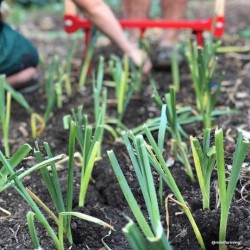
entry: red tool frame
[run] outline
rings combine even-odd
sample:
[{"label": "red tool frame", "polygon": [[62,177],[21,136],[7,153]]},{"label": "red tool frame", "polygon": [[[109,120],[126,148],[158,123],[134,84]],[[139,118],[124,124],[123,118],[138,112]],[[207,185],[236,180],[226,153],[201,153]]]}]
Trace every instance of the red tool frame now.
[{"label": "red tool frame", "polygon": [[[163,20],[157,20],[147,19],[141,20],[123,19],[119,20],[120,24],[124,29],[135,28],[139,28],[141,32],[141,37],[143,36],[146,29],[151,28],[168,28],[183,29],[187,29],[192,30],[196,37],[198,45],[203,46],[203,38],[202,33],[205,31],[209,31],[216,37],[220,37],[223,35],[225,27],[225,19],[224,15],[222,15],[202,20],[179,20],[175,21]],[[87,45],[89,41],[90,37],[90,31],[92,24],[86,19],[75,15],[71,15],[65,14],[64,17],[64,28],[67,33],[72,33],[82,28],[85,32],[85,45]]]}]

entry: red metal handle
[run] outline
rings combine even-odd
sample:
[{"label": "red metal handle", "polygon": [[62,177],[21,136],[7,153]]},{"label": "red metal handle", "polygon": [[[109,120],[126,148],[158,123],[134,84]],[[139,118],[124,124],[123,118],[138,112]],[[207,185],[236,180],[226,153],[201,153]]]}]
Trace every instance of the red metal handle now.
[{"label": "red metal handle", "polygon": [[[216,18],[211,18],[204,20],[179,20],[175,21],[163,20],[153,20],[149,19],[137,20],[125,19],[119,20],[119,22],[123,28],[127,29],[130,28],[138,28],[142,30],[142,31],[148,28],[165,28],[186,29],[190,29],[194,31],[211,31],[214,35],[214,36],[218,37],[222,36],[224,32],[225,20],[224,15]],[[87,19],[79,17],[80,16],[65,15],[64,20],[64,28],[66,32],[71,33],[75,32],[79,29],[83,29],[88,30],[93,26]]]}]

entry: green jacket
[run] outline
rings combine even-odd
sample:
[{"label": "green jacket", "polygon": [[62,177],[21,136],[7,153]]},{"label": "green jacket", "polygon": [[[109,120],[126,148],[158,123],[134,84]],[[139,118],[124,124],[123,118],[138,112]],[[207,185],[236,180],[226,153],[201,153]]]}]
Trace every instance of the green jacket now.
[{"label": "green jacket", "polygon": [[[9,25],[5,23],[0,21],[0,74],[4,74],[8,76],[12,74],[16,73],[28,67],[29,63],[33,66],[36,66],[38,63],[38,55],[37,51],[30,41],[29,41],[16,31],[12,29]],[[32,62],[27,62],[29,60]]]}]

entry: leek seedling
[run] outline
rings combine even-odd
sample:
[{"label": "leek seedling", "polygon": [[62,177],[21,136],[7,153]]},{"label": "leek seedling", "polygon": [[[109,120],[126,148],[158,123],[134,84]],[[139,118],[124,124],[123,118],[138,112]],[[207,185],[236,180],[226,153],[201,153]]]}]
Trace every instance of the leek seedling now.
[{"label": "leek seedling", "polygon": [[[143,69],[145,64],[147,60],[148,59],[146,55],[149,55],[151,51],[150,44],[145,40],[147,39],[140,38],[138,41],[138,46],[144,54],[144,59],[141,64],[142,65],[136,66],[131,58],[129,58],[130,77],[133,88],[135,92],[137,92],[141,91],[142,84],[143,80]],[[147,77],[149,77],[149,80],[152,84],[152,76],[151,74]]]},{"label": "leek seedling", "polygon": [[[193,172],[188,159],[188,154],[187,145],[183,142],[181,137],[181,133],[183,133],[183,129],[181,127],[179,123],[178,125],[176,106],[176,98],[174,89],[170,87],[170,93],[169,93],[165,95],[166,105],[166,109],[167,125],[170,129],[170,133],[173,140],[173,151],[175,154],[177,158],[185,167],[186,172],[190,178],[191,181],[194,182],[194,177]],[[154,98],[152,99],[156,102],[158,106],[162,106],[163,104],[160,98],[157,93],[154,93]]]},{"label": "leek seedling", "polygon": [[[56,166],[54,163],[50,165],[51,171],[48,170],[48,168],[44,168],[40,169],[40,172],[42,176],[44,182],[48,190],[48,191],[58,213],[63,212],[65,211],[65,207],[63,198],[60,184],[57,172]],[[53,156],[50,148],[48,143],[46,141],[44,144],[44,148],[46,152],[47,156],[43,156],[43,155],[40,151],[40,149],[38,144],[36,141],[34,152],[36,159],[38,163],[43,162],[45,158],[51,159]]]},{"label": "leek seedling", "polygon": [[[102,110],[101,106],[103,106],[105,112],[103,116],[105,119],[106,110],[106,106],[107,92],[105,88],[103,92],[102,89],[103,80],[104,70],[104,58],[101,56],[99,59],[98,71],[97,74],[97,79],[94,78],[93,84],[94,102],[94,107],[95,123],[98,124],[99,117],[100,115],[100,111]],[[102,105],[101,104],[101,99],[103,100]]]},{"label": "leek seedling", "polygon": [[[228,184],[226,184],[225,171],[225,161],[223,141],[223,133],[221,129],[216,129],[215,134],[215,142],[216,160],[218,180],[219,187],[219,191],[221,207],[220,227],[219,236],[219,241],[222,243],[226,241],[226,237],[227,223],[229,212],[230,207],[236,186],[240,173],[241,168],[247,153],[249,146],[249,141],[243,140],[242,133],[239,133],[237,140],[237,143],[232,164],[231,174],[229,178]],[[227,248],[225,244],[220,244],[219,247],[220,250],[226,250]]]},{"label": "leek seedling", "polygon": [[57,97],[55,88],[54,83],[54,82],[56,78],[57,69],[59,61],[56,60],[56,58],[54,58],[54,62],[48,65],[48,76],[46,80],[45,81],[45,91],[47,100],[47,104],[43,118],[44,118],[45,123],[47,123],[49,121],[51,113],[54,108],[56,101],[56,97]]},{"label": "leek seedling", "polygon": [[65,83],[65,87],[67,96],[71,96],[72,95],[71,80],[71,70],[72,62],[74,55],[76,51],[76,49],[78,42],[77,40],[74,40],[73,45],[71,45],[68,51],[66,58],[66,66],[65,64],[66,74],[64,75]]},{"label": "leek seedling", "polygon": [[134,89],[130,80],[129,79],[129,60],[128,56],[124,56],[123,64],[122,61],[117,57],[113,56],[110,61],[109,64],[110,69],[113,79],[115,83],[116,96],[117,100],[117,106],[118,120],[121,121],[127,106],[132,96]]},{"label": "leek seedling", "polygon": [[[106,124],[106,117],[107,97],[107,90],[106,88],[102,90],[103,79],[104,69],[104,58],[100,56],[98,68],[97,79],[94,79],[93,83],[94,103],[94,110],[95,122],[96,126],[100,126],[104,128],[105,128],[109,127],[109,131],[113,129],[111,127]],[[104,131],[103,129],[99,138],[99,145],[100,145],[98,153],[98,157],[101,157],[102,151],[102,147],[101,147],[103,139],[103,135]]]},{"label": "leek seedling", "polygon": [[86,193],[87,189],[91,176],[95,160],[99,151],[100,143],[100,139],[102,139],[103,127],[98,125],[94,132],[92,126],[88,124],[88,118],[86,114],[84,117],[82,111],[83,107],[79,106],[77,112],[72,111],[72,116],[64,116],[64,126],[66,129],[69,128],[69,121],[72,120],[76,123],[76,135],[77,141],[81,149],[82,158],[81,161],[82,166],[80,186],[79,202],[79,206],[84,206]]},{"label": "leek seedling", "polygon": [[[96,80],[93,76],[93,83],[94,103],[94,110],[95,122],[96,126],[100,126],[102,127],[111,133],[114,138],[117,138],[118,136],[116,132],[111,126],[106,123],[110,121],[111,120],[107,120],[106,116],[107,100],[107,90],[106,88],[102,88],[103,83],[104,63],[104,58],[100,56],[99,62],[97,75]],[[103,131],[104,133],[103,129],[99,139],[100,148],[99,146],[98,158],[99,157],[101,157],[102,147],[101,148],[103,137]]]},{"label": "leek seedling", "polygon": [[211,129],[208,128],[203,131],[203,143],[201,147],[201,145],[197,138],[190,137],[190,139],[192,150],[193,157],[196,171],[199,184],[202,194],[203,202],[203,209],[208,208],[206,209],[210,209],[210,181],[213,168],[215,165],[215,146],[211,144]]},{"label": "leek seedling", "polygon": [[[67,187],[66,204],[64,204],[62,193],[60,186],[56,168],[54,164],[51,165],[52,172],[50,173],[48,169],[44,168],[40,170],[43,180],[48,190],[52,200],[54,203],[58,213],[63,212],[72,212],[73,190],[73,184],[74,162],[74,158],[76,131],[76,127],[75,123],[71,120],[70,128],[69,143],[68,147],[69,163],[67,176],[68,178],[67,183]],[[72,244],[73,242],[70,223],[71,223],[70,217],[66,217],[65,226],[64,230],[69,243]],[[36,149],[34,152],[38,163],[43,161],[43,157],[40,151],[37,142],[36,144]],[[48,144],[45,142],[45,148],[48,158],[52,158],[52,153]]]},{"label": "leek seedling", "polygon": [[[61,109],[63,104],[62,102],[63,88],[63,81],[65,78],[65,82],[67,82],[67,79],[70,78],[70,74],[66,73],[64,76],[63,71],[62,65],[60,65],[60,62],[59,57],[55,57],[55,72],[56,70],[55,81],[54,86],[56,94],[56,98],[57,108]],[[70,82],[69,84],[66,85],[70,85]],[[71,87],[70,88],[71,90]],[[71,93],[70,94],[71,96]]]},{"label": "leek seedling", "polygon": [[176,92],[179,92],[180,88],[180,77],[179,68],[179,64],[177,56],[177,51],[175,48],[174,50],[171,57],[171,69],[173,82],[173,86]]},{"label": "leek seedling", "polygon": [[[143,239],[142,235],[133,222],[130,221],[128,225],[123,229],[127,239],[133,249],[171,249],[170,245],[162,227],[157,197],[150,165],[146,147],[142,136],[133,137],[134,151],[126,134],[123,132],[123,138],[135,171],[137,179],[141,189],[146,206],[149,215],[151,227],[150,227],[137,202],[126,180],[113,151],[108,151],[108,155],[112,166],[124,195],[146,239]],[[139,242],[138,239],[142,239]]]},{"label": "leek seedling", "polygon": [[6,82],[6,80],[5,76],[0,74],[0,85],[3,85],[4,89],[11,94],[12,98],[13,99],[28,112],[31,114],[33,112],[32,109],[24,97],[21,93],[17,91]]},{"label": "leek seedling", "polygon": [[[31,149],[30,145],[25,145],[13,155],[9,161],[5,157],[0,150],[0,160],[4,166],[0,170],[2,172],[6,172],[8,177],[7,178],[5,184],[1,187],[0,192],[4,190],[9,187],[13,187],[22,197],[30,206],[36,215],[37,220],[42,224],[52,239],[58,249],[59,245],[59,242],[54,231],[50,226],[48,222],[41,211],[38,207],[25,188],[21,180],[25,176],[29,175],[33,171],[42,167],[48,166],[53,162],[61,158],[61,156],[53,158],[42,163],[36,165],[32,167],[32,171],[31,169],[27,170],[23,173],[19,175],[18,171],[14,171],[14,169],[23,159],[26,155]],[[37,246],[37,241],[36,244]]]},{"label": "leek seedling", "polygon": [[[19,148],[15,154],[9,159],[9,163],[10,163],[13,169],[20,163],[31,150],[31,148],[28,144],[24,144],[23,146]],[[0,192],[4,190],[3,188],[8,181],[8,178],[11,176],[8,176],[8,170],[3,166],[0,170]]]},{"label": "leek seedling", "polygon": [[190,43],[189,46],[189,50],[186,50],[185,55],[187,62],[188,62],[194,88],[195,89],[196,103],[197,108],[202,117],[204,127],[207,128],[211,127],[211,113],[214,111],[217,99],[220,92],[221,81],[214,83],[215,74],[216,72],[217,62],[216,51],[221,44],[218,42],[214,44],[209,40],[207,40],[203,48],[197,47],[196,42]]},{"label": "leek seedling", "polygon": [[[68,53],[67,57],[66,68],[64,70],[64,66],[61,62],[59,57],[57,56],[54,57],[52,62],[48,66],[48,76],[46,77],[45,84],[45,90],[47,101],[47,105],[45,110],[44,117],[45,123],[47,123],[50,117],[50,115],[56,104],[58,108],[62,108],[63,104],[63,83],[65,83],[66,92],[68,96],[71,96],[72,92],[71,87],[70,76],[71,72],[71,66],[69,61],[72,60],[74,48]],[[65,73],[63,72],[66,71]]]},{"label": "leek seedling", "polygon": [[148,128],[145,125],[145,131],[144,131],[149,142],[147,146],[148,154],[149,154],[150,162],[153,166],[172,191],[177,199],[180,203],[193,228],[195,234],[198,241],[200,245],[201,249],[205,249],[205,247],[202,236],[189,208],[188,207],[170,171],[157,144]]},{"label": "leek seedling", "polygon": [[143,78],[143,70],[144,62],[138,67],[137,68],[130,57],[129,59],[130,75],[130,80],[133,85],[133,88],[135,92],[139,92],[141,89]]},{"label": "leek seedling", "polygon": [[[5,156],[8,157],[10,156],[9,139],[9,126],[10,122],[11,104],[11,95],[8,91],[7,93],[7,97],[6,99],[5,97],[5,92],[4,88],[2,84],[0,84],[0,120],[2,127],[3,141],[5,153]],[[5,103],[5,98],[6,100],[6,102]]]},{"label": "leek seedling", "polygon": [[79,87],[81,87],[82,88],[85,84],[89,69],[90,69],[91,65],[92,58],[94,53],[94,49],[97,37],[97,32],[95,28],[92,28],[90,34],[91,32],[90,40],[86,49],[85,56],[81,71],[80,76],[79,83]]},{"label": "leek seedling", "polygon": [[[41,249],[34,223],[36,219],[45,229],[54,242],[56,249],[62,250],[64,249],[63,240],[63,235],[66,235],[69,243],[72,244],[71,226],[70,224],[72,215],[113,229],[110,225],[94,217],[72,211],[73,191],[73,175],[74,155],[74,151],[76,127],[72,121],[71,123],[69,150],[69,162],[66,201],[65,206],[56,170],[54,163],[57,161],[62,159],[62,155],[54,157],[52,157],[48,144],[45,144],[45,148],[49,159],[44,161],[42,155],[39,150],[35,150],[35,154],[39,162],[39,163],[20,174],[19,170],[14,170],[16,167],[31,150],[31,147],[27,144],[22,147],[11,157],[9,161],[4,157],[0,150],[0,160],[3,165],[0,169],[0,192],[10,187],[13,187],[31,207],[32,211],[28,212],[27,217],[28,225],[32,241],[36,249]],[[25,188],[22,182],[22,179],[40,168],[44,180],[47,186],[52,199],[58,212],[58,217],[34,194],[30,190]],[[55,222],[58,226],[58,236],[42,212],[38,205],[44,209]],[[51,171],[50,173],[46,167],[51,166]]]}]

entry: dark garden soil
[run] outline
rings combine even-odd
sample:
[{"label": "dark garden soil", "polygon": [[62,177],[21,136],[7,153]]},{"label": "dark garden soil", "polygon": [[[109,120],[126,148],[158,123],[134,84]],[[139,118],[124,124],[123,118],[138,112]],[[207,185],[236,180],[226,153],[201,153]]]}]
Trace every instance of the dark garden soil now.
[{"label": "dark garden soil", "polygon": [[[74,211],[79,211],[99,218],[113,225],[116,230],[109,235],[109,230],[97,225],[80,220],[74,218],[72,223],[74,244],[70,249],[78,250],[83,249],[105,249],[102,239],[111,249],[123,250],[130,249],[121,230],[127,222],[124,216],[133,217],[116,179],[107,156],[107,150],[113,149],[117,157],[132,190],[143,211],[146,212],[138,185],[124,146],[120,141],[115,141],[109,133],[105,132],[102,159],[96,163],[88,190],[85,208],[79,208],[77,204],[80,179],[80,168],[75,168],[74,187]],[[249,138],[250,120],[250,53],[246,53],[228,53],[219,55],[219,72],[225,71],[225,77],[222,86],[221,94],[217,103],[217,108],[225,109],[230,108],[239,110],[238,114],[216,117],[213,123],[224,130],[226,146],[225,150],[231,157],[233,152],[238,128],[247,131]],[[191,184],[181,165],[176,161],[170,169],[191,210],[200,230],[207,248],[213,250],[218,248],[218,239],[220,216],[217,197],[216,171],[213,172],[211,190],[211,210],[202,210],[202,198],[197,183]],[[53,150],[54,155],[63,153],[67,154],[68,132],[63,129],[62,121],[63,115],[70,114],[71,109],[83,105],[85,114],[89,115],[89,120],[93,123],[93,97],[91,85],[86,85],[85,89],[80,91],[76,90],[79,73],[82,48],[79,44],[78,52],[73,62],[72,80],[75,91],[72,98],[65,98],[62,110],[55,109],[45,131],[39,139],[39,143],[48,142]],[[0,209],[0,249],[33,249],[26,222],[26,213],[31,209],[13,189],[9,189],[0,194],[0,207],[9,211],[12,216],[2,219],[5,215]],[[231,208],[228,222],[227,241],[230,249],[250,249],[250,191],[249,152],[248,154],[248,166],[243,168]],[[185,215],[177,204],[169,202],[168,208],[170,225],[169,229],[171,245],[177,250],[185,249],[198,250],[199,246],[190,224]],[[147,80],[143,83],[142,92],[134,95],[128,107],[123,120],[124,124],[130,129],[144,123],[147,119],[158,116],[159,112],[151,100],[152,89]],[[238,5],[233,2],[227,7],[228,23],[227,33],[223,41],[223,45],[249,45],[249,40],[232,34],[248,26],[250,18],[246,13],[250,6],[244,1],[238,1]],[[30,116],[17,103],[13,103],[11,118],[11,151],[13,152],[24,143],[29,143],[34,146],[30,131]],[[38,47],[45,61],[51,59],[53,54],[58,53],[63,59],[70,39],[66,38],[58,39],[42,39],[30,35]],[[183,106],[188,105],[195,105],[193,91],[187,65],[183,64],[180,69],[181,73],[181,89],[177,96],[177,103]],[[30,189],[45,203],[53,210],[53,206],[39,173],[35,172],[24,180],[24,185]],[[153,71],[159,93],[163,96],[167,91],[171,83],[171,73],[168,69],[164,71]],[[36,112],[42,114],[45,107],[45,99],[43,87],[39,92],[25,96]],[[106,64],[111,53],[117,53],[117,49],[109,45],[108,47],[99,46],[95,52],[93,67],[96,68],[99,55],[104,55]],[[37,225],[41,244],[44,249],[55,249],[53,243],[50,238],[39,225]],[[200,136],[202,129],[202,125],[197,123],[183,127],[189,135]],[[114,89],[108,88],[109,94],[108,115],[113,117],[116,113],[113,101],[114,95]],[[67,179],[67,168],[63,164],[59,174],[64,195],[66,193],[65,186]],[[20,25],[20,29],[27,32],[27,28],[42,30],[39,25],[43,20],[42,15],[35,24],[29,23],[28,27]],[[165,209],[162,205],[161,213],[163,227],[167,229]],[[21,166],[26,168],[34,164],[34,160],[28,160]],[[164,186],[164,198],[171,194],[170,188]],[[193,6],[189,13],[191,17],[201,5]],[[171,156],[168,144],[165,154],[166,161]],[[197,15],[205,12],[207,7],[203,7]],[[50,16],[51,20],[55,19],[56,27],[58,26],[57,19]],[[156,173],[154,179],[158,182]]]}]

